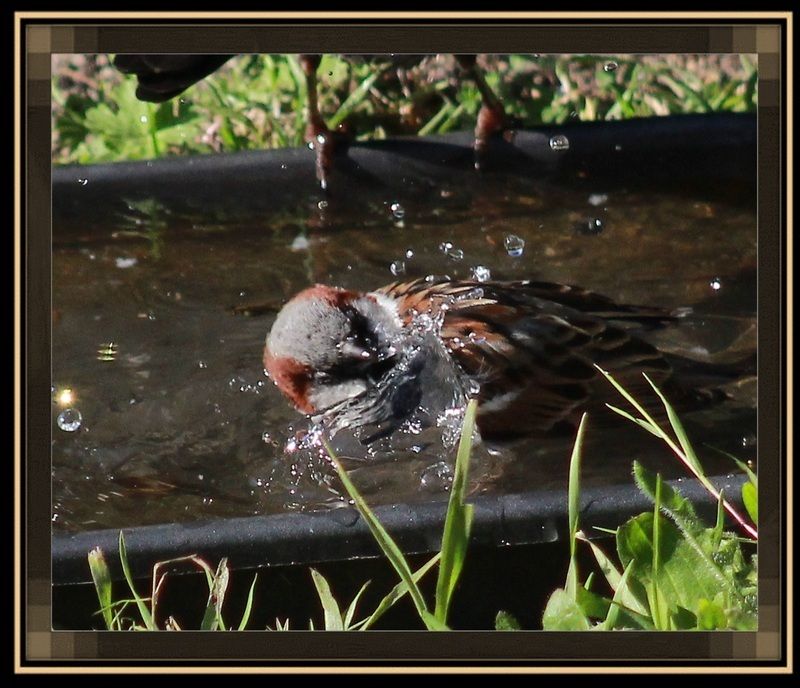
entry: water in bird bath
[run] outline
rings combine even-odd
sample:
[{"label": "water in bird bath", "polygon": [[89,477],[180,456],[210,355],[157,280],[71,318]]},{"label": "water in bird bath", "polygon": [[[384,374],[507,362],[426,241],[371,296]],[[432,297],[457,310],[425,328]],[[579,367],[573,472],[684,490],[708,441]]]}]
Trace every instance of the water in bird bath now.
[{"label": "water in bird bath", "polygon": [[[314,452],[292,451],[291,439],[308,431],[308,421],[291,409],[262,370],[262,345],[278,309],[291,295],[316,282],[368,291],[395,280],[435,274],[465,279],[532,279],[576,284],[624,302],[672,308],[692,306],[692,314],[655,335],[660,346],[701,359],[727,363],[739,360],[756,347],[756,208],[715,194],[561,188],[491,174],[468,186],[439,187],[422,199],[398,198],[389,193],[342,205],[319,194],[298,198],[278,212],[265,207],[257,196],[228,192],[224,199],[136,199],[122,213],[87,207],[80,216],[53,218],[53,369],[52,436],[53,520],[55,529],[80,530],[324,508],[340,499],[329,465]],[[564,487],[572,438],[553,438],[476,451],[473,490],[521,491]],[[354,480],[373,504],[446,498],[453,452],[428,448],[419,452],[408,446],[393,457],[352,465]],[[648,434],[634,426],[605,431],[590,426],[584,458],[584,485],[630,482],[631,460],[638,458],[674,477],[684,474],[675,459]],[[745,459],[755,459],[755,380],[743,379],[731,387],[731,400],[686,417],[698,447],[707,442]],[[704,450],[709,473],[735,471],[731,461]]]}]

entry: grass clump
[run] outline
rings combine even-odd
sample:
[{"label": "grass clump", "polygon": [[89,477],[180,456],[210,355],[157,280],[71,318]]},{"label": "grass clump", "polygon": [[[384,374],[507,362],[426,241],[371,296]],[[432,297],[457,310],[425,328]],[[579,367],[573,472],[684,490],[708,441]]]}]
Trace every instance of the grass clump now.
[{"label": "grass clump", "polygon": [[[751,520],[739,513],[709,481],[672,406],[653,384],[667,412],[673,436],[653,420],[619,383],[604,373],[642,417],[611,407],[665,442],[718,502],[715,524],[704,524],[689,501],[636,460],[633,464],[634,481],[653,504],[653,509],[633,517],[613,531],[617,557],[609,555],[580,529],[580,473],[586,417],[582,417],[571,456],[568,495],[569,560],[565,584],[551,593],[542,616],[543,630],[753,630],[757,628],[757,554],[747,555],[742,545],[756,542],[757,486],[755,473],[742,464],[749,478],[741,495]],[[422,625],[428,630],[447,630],[450,608],[466,558],[474,510],[466,501],[470,451],[475,427],[476,403],[473,399],[466,409],[440,551],[415,571],[401,550],[372,512],[328,446],[330,458],[350,498],[400,580],[369,613],[358,616],[358,606],[370,582],[365,582],[347,606],[340,605],[323,575],[311,568],[311,577],[323,611],[323,629],[343,631],[370,630],[402,597],[410,596]],[[124,538],[120,532],[119,554],[130,597],[112,603],[111,577],[102,552],[98,548],[89,553],[88,558],[104,624],[109,630],[181,630],[175,618],[159,619],[158,600],[166,579],[165,567],[185,561],[205,572],[208,592],[201,630],[242,630],[247,627],[252,609],[256,578],[251,585],[245,608],[237,625],[226,625],[222,613],[230,574],[224,558],[215,570],[195,555],[155,564],[151,594],[145,599],[136,591],[128,564]],[[578,569],[578,547],[589,547],[598,570],[583,578]],[[520,625],[512,613],[500,610],[495,619],[495,630],[520,630]],[[419,583],[437,565],[438,571],[433,601],[427,599]],[[725,530],[726,512],[747,537]],[[289,630],[289,620],[276,619],[274,630]]]},{"label": "grass clump", "polygon": [[[136,78],[123,76],[110,65],[110,55],[55,55],[52,70],[53,163],[90,163],[156,158],[164,156],[302,146],[306,124],[306,88],[304,75],[295,55],[238,55],[213,74],[165,104],[142,103],[135,98]],[[708,112],[755,112],[757,105],[757,65],[755,55],[545,55],[480,55],[488,83],[502,99],[507,113],[524,126]],[[345,122],[358,139],[380,139],[388,136],[429,135],[474,128],[481,98],[473,81],[464,78],[452,55],[428,55],[398,64],[381,56],[368,60],[325,54],[318,71],[320,108],[330,128]]]}]

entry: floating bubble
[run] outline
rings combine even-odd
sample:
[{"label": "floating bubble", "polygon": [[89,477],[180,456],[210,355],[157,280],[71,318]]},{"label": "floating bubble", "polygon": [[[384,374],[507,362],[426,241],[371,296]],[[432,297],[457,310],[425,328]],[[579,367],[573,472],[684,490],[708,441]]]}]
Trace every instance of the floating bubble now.
[{"label": "floating bubble", "polygon": [[401,204],[397,202],[393,202],[390,207],[392,214],[396,219],[403,219],[405,215],[405,210]]},{"label": "floating bubble", "polygon": [[713,291],[719,291],[722,287],[722,281],[720,278],[716,277],[710,281],[709,285]]},{"label": "floating bubble", "polygon": [[409,249],[405,252],[405,255],[406,259],[411,259],[414,255],[414,254],[413,250]]},{"label": "floating bubble", "polygon": [[619,66],[617,62],[612,61],[608,61],[603,67],[604,71],[609,73],[617,70]]},{"label": "floating bubble", "polygon": [[590,218],[577,225],[576,229],[580,234],[589,235],[597,235],[603,232],[604,228],[604,222],[599,218]]},{"label": "floating bubble", "polygon": [[420,484],[424,489],[434,491],[439,491],[448,489],[453,479],[453,473],[451,467],[444,461],[440,461],[423,470],[420,479]]},{"label": "floating bubble", "polygon": [[59,413],[57,420],[58,427],[65,432],[75,432],[81,427],[82,421],[82,415],[76,408],[68,408]]},{"label": "floating bubble", "polygon": [[318,202],[317,206],[319,210],[323,210],[327,208],[328,206],[328,202],[324,200],[322,200]]},{"label": "floating bubble", "polygon": [[476,265],[471,270],[472,278],[479,282],[483,282],[488,281],[491,277],[491,273],[490,269],[482,265]]},{"label": "floating bubble", "polygon": [[514,257],[519,257],[524,253],[525,240],[518,236],[513,234],[505,236],[504,243],[505,249],[509,256]]},{"label": "floating bubble", "polygon": [[406,273],[406,267],[405,262],[401,260],[396,260],[398,261],[393,261],[390,265],[390,270],[393,275],[397,276]]},{"label": "floating bubble", "polygon": [[552,150],[557,151],[561,151],[568,150],[570,146],[570,143],[568,139],[565,135],[555,135],[549,139],[549,144]]}]

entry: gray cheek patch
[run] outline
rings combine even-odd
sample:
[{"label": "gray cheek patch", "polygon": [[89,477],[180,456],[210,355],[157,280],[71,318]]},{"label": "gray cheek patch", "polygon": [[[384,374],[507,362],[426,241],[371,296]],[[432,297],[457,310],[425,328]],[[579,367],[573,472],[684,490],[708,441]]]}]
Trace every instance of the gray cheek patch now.
[{"label": "gray cheek patch", "polygon": [[348,320],[342,312],[316,299],[308,299],[297,302],[291,302],[285,306],[278,316],[265,343],[274,357],[288,357],[313,367],[322,368],[333,364],[338,356],[337,346],[347,335],[349,328]]}]

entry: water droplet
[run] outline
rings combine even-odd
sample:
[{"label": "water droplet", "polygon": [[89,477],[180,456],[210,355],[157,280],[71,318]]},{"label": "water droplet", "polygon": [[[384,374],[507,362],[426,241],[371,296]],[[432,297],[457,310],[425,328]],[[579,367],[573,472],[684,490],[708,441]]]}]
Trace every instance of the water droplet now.
[{"label": "water droplet", "polygon": [[439,249],[446,255],[453,260],[459,261],[463,259],[464,255],[463,250],[455,247],[450,241],[440,243]]},{"label": "water droplet", "polygon": [[401,204],[397,202],[393,202],[390,207],[392,214],[396,219],[403,219],[405,215],[405,210]]},{"label": "water droplet", "polygon": [[326,142],[327,138],[325,134],[321,133],[316,136],[316,140],[320,145],[324,145]]},{"label": "water droplet", "polygon": [[86,186],[88,183],[88,179],[84,178],[78,178],[77,181],[81,186]]},{"label": "water droplet", "polygon": [[328,202],[324,200],[322,200],[318,202],[317,206],[319,210],[323,210],[327,208],[328,206]]},{"label": "water droplet", "polygon": [[608,194],[597,194],[591,194],[588,198],[588,203],[593,206],[600,206],[604,204],[608,201]]},{"label": "water droplet", "polygon": [[570,143],[568,139],[565,135],[557,135],[550,138],[549,144],[552,150],[557,151],[561,151],[568,150],[570,146]]},{"label": "water droplet", "polygon": [[268,431],[264,431],[261,436],[262,441],[265,443],[270,443],[272,440],[271,436]]},{"label": "water droplet", "polygon": [[420,479],[420,484],[422,488],[430,491],[440,491],[448,488],[453,478],[452,470],[449,464],[444,461],[440,461],[423,470]]},{"label": "water droplet", "polygon": [[207,364],[205,361],[201,360],[199,361],[198,362],[198,367],[202,369],[203,369],[207,368]]},{"label": "water droplet", "polygon": [[143,124],[148,122],[148,117],[145,115],[143,115],[139,117],[141,123],[143,123]]},{"label": "water droplet", "polygon": [[504,243],[505,249],[509,256],[514,257],[521,257],[524,251],[525,241],[520,237],[513,234],[505,236]]},{"label": "water droplet", "polygon": [[604,222],[599,218],[588,218],[588,219],[580,223],[576,227],[576,231],[581,234],[586,235],[597,235],[603,232],[604,228]]},{"label": "water droplet", "polygon": [[622,150],[622,145],[620,144],[615,144],[614,149],[618,152]]},{"label": "water droplet", "polygon": [[483,282],[487,281],[491,279],[491,274],[490,269],[482,265],[476,265],[471,270],[472,278],[479,282]]},{"label": "water droplet", "polygon": [[722,282],[720,278],[716,277],[710,281],[709,285],[713,291],[719,291],[722,287]]},{"label": "water droplet", "polygon": [[290,246],[290,250],[295,251],[304,251],[309,249],[310,243],[307,237],[301,234],[295,238]]},{"label": "water droplet", "polygon": [[287,169],[287,165],[284,163],[283,162],[280,166],[280,167],[282,170],[286,170]]},{"label": "water droplet", "polygon": [[115,261],[116,267],[122,269],[126,269],[134,266],[138,263],[138,259],[135,257],[118,257]]},{"label": "water droplet", "polygon": [[413,250],[409,249],[405,252],[405,255],[406,259],[411,259],[414,255],[414,254]]},{"label": "water droplet", "polygon": [[65,432],[75,432],[81,427],[82,421],[82,415],[76,408],[69,408],[64,410],[58,415],[57,420],[58,427]]},{"label": "water droplet", "polygon": [[405,262],[401,260],[397,260],[390,264],[390,270],[393,275],[397,276],[403,274],[405,274],[406,270]]},{"label": "water droplet", "polygon": [[617,70],[619,66],[617,62],[611,61],[610,61],[605,64],[603,68],[605,72],[613,72]]}]

